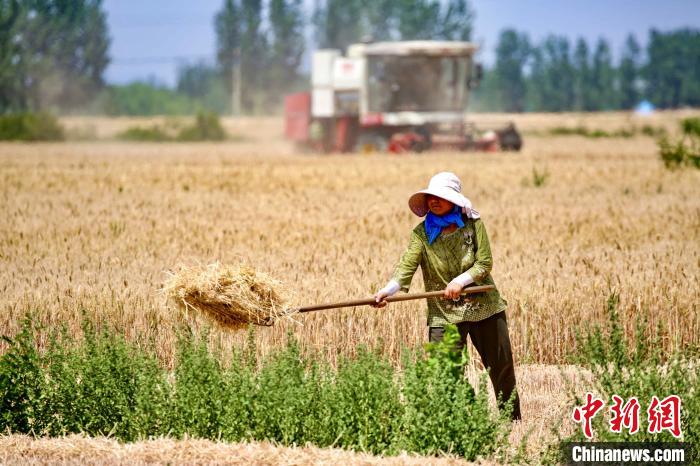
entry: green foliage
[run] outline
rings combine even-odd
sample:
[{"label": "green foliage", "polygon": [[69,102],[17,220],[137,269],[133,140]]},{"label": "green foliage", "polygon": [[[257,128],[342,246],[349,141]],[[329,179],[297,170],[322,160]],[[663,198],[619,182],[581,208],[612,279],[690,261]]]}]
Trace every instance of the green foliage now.
[{"label": "green foliage", "polygon": [[444,2],[433,0],[403,0],[395,3],[398,22],[397,30],[400,40],[418,40],[422,39],[443,40],[457,40],[468,41],[471,37],[474,15],[466,0],[451,0]]},{"label": "green foliage", "polygon": [[179,67],[176,89],[171,89],[153,82],[135,82],[125,85],[117,85],[109,86],[99,97],[97,102],[92,105],[92,112],[103,112],[109,115],[120,116],[190,115],[200,111],[207,111],[219,113],[229,112],[230,94],[218,69],[199,64]]},{"label": "green foliage", "polygon": [[[550,135],[562,136],[575,135],[581,136],[594,139],[603,138],[632,138],[637,132],[637,128],[623,128],[613,131],[607,131],[599,129],[589,129],[583,126],[568,127],[559,126],[552,128],[548,131]],[[650,127],[646,127],[648,132],[651,131],[656,131]]]},{"label": "green foliage", "polygon": [[328,402],[331,407],[329,422],[330,426],[329,431],[337,433],[337,444],[346,448],[370,451],[377,454],[393,450],[395,442],[400,434],[400,422],[403,411],[399,396],[399,390],[394,380],[394,372],[392,367],[378,355],[360,347],[356,358],[341,361],[335,382],[328,396]]},{"label": "green foliage", "polygon": [[53,435],[75,432],[84,432],[90,435],[112,435],[125,440],[132,440],[147,436],[149,430],[142,425],[157,421],[149,416],[158,413],[157,396],[158,386],[163,387],[164,383],[155,357],[129,344],[122,338],[107,330],[98,333],[90,325],[84,324],[84,344],[65,349],[66,337],[59,344],[57,339],[44,358],[47,376],[43,389],[44,403],[41,432]]},{"label": "green foliage", "polygon": [[589,47],[584,38],[579,37],[576,42],[572,58],[572,64],[576,72],[574,79],[574,105],[573,109],[579,111],[590,111],[594,109],[593,102],[593,90],[591,85],[592,77],[592,66],[589,55]]},{"label": "green foliage", "polygon": [[27,98],[24,83],[18,69],[16,61],[24,52],[22,44],[15,40],[20,27],[22,11],[18,0],[0,0],[0,112],[24,110],[27,106]]},{"label": "green foliage", "polygon": [[[642,99],[648,99],[658,107],[671,108],[700,105],[700,80],[696,71],[700,66],[700,57],[696,52],[700,44],[700,31],[696,29],[680,29],[664,33],[651,29],[646,52],[647,61],[642,61],[643,54],[638,41],[633,35],[628,35],[619,61],[614,64],[609,43],[603,37],[590,45],[582,38],[577,38],[573,50],[569,45],[569,37],[549,35],[538,43],[529,44],[525,34],[512,29],[502,30],[496,48],[496,64],[490,72],[481,89],[476,90],[473,102],[479,111],[565,111],[569,110],[592,111],[634,108]],[[525,89],[524,97],[522,87],[524,83]]]},{"label": "green foliage", "polygon": [[164,115],[182,115],[194,113],[197,106],[189,97],[153,83],[135,82],[127,85],[110,86],[102,97],[104,111],[109,115],[143,116]]},{"label": "green foliage", "polygon": [[434,0],[381,0],[370,2],[362,0],[327,0],[315,4],[312,21],[315,31],[315,38],[320,48],[334,48],[343,50],[350,44],[359,42],[365,38],[370,37],[374,40],[418,40],[422,39],[443,40],[469,40],[472,32],[474,14],[469,2],[465,0],[438,1]]},{"label": "green foliage", "polygon": [[532,185],[535,187],[541,187],[545,185],[550,175],[549,171],[546,168],[542,170],[538,170],[537,167],[533,166],[532,173]]},{"label": "green foliage", "polygon": [[267,79],[267,96],[266,107],[272,109],[279,107],[285,96],[292,89],[294,80],[297,76],[305,48],[304,26],[305,16],[302,0],[270,0],[268,17],[270,24],[271,36],[269,40],[268,56],[269,64],[266,69]]},{"label": "green foliage", "polygon": [[700,137],[700,117],[691,117],[685,118],[681,121],[681,128],[684,135],[690,137]]},{"label": "green foliage", "polygon": [[119,134],[118,138],[123,140],[132,141],[157,142],[167,142],[180,141],[185,142],[208,141],[220,141],[225,140],[227,136],[225,131],[220,122],[218,115],[212,112],[198,112],[193,123],[184,127],[180,127],[177,123],[171,124],[165,126],[156,124],[146,127],[131,127]]},{"label": "green foliage", "polygon": [[597,42],[592,58],[591,77],[590,83],[591,91],[589,98],[592,99],[590,106],[597,110],[610,110],[618,108],[618,93],[616,89],[616,83],[617,73],[612,62],[612,58],[610,46],[606,39],[600,38]]},{"label": "green foliage", "polygon": [[0,113],[8,111],[63,109],[79,108],[103,87],[103,74],[108,64],[107,51],[109,44],[106,16],[103,10],[101,0],[76,0],[68,2],[60,0],[23,1],[11,0],[0,0]]},{"label": "green foliage", "polygon": [[181,95],[188,97],[192,101],[193,107],[222,114],[230,112],[230,87],[226,86],[223,74],[219,68],[215,66],[209,66],[203,63],[181,66],[178,70],[175,90]]},{"label": "green foliage", "polygon": [[254,360],[246,359],[244,354],[235,353],[232,358],[231,364],[224,373],[223,378],[224,387],[223,396],[223,412],[221,416],[221,433],[223,439],[233,442],[245,441],[253,438],[253,428],[252,424],[253,414],[253,408],[251,402],[251,397],[255,392],[256,388],[255,379],[255,365]]},{"label": "green foliage", "polygon": [[226,133],[221,124],[218,115],[212,112],[198,112],[193,125],[183,128],[178,135],[177,139],[181,141],[220,141],[226,139]]},{"label": "green foliage", "polygon": [[620,62],[618,71],[619,77],[619,95],[620,107],[626,109],[634,108],[638,104],[641,99],[641,95],[638,83],[641,73],[642,65],[640,57],[641,53],[641,48],[634,35],[630,34],[626,39],[624,48]]},{"label": "green foliage", "polygon": [[53,115],[43,112],[34,113],[30,112],[24,112],[11,114],[0,115],[0,140],[41,141],[55,141],[64,139],[64,130],[58,121]]},{"label": "green foliage", "polygon": [[253,432],[255,438],[264,439],[277,439],[285,444],[295,444],[303,443],[305,433],[304,428],[304,419],[312,413],[315,400],[310,397],[313,391],[306,389],[307,381],[305,365],[300,353],[298,345],[293,339],[289,338],[286,350],[269,359],[263,366],[257,378],[257,386],[252,400],[253,410]]},{"label": "green foliage", "polygon": [[658,139],[659,154],[666,168],[673,169],[689,166],[700,168],[700,118],[686,118],[681,121],[682,136],[678,139],[672,140],[664,134]]},{"label": "green foliage", "polygon": [[647,50],[648,61],[645,67],[645,79],[647,83],[646,87],[651,101],[657,106],[663,108],[677,108],[684,105],[695,107],[700,105],[700,81],[697,70],[700,69],[700,55],[696,52],[700,47],[700,30],[685,28],[667,32],[662,32],[652,29],[649,34]]},{"label": "green foliage", "polygon": [[161,142],[172,141],[173,137],[164,129],[158,125],[154,125],[147,127],[130,127],[118,135],[119,139],[130,141]]},{"label": "green foliage", "polygon": [[498,81],[499,95],[503,110],[510,112],[523,112],[525,108],[526,85],[524,71],[524,67],[529,57],[531,45],[527,35],[511,29],[505,29],[500,34],[496,53],[497,59],[495,67],[495,71]]},{"label": "green foliage", "polygon": [[570,55],[570,44],[568,39],[563,36],[548,35],[539,46],[533,49],[531,71],[528,81],[528,106],[542,111],[561,111],[572,108],[574,104],[574,82],[575,70],[572,65]]},{"label": "green foliage", "polygon": [[165,412],[162,393],[166,384],[156,358],[128,344],[121,338],[107,332],[97,333],[88,325],[84,326],[85,340],[82,345],[70,346],[71,338],[64,332],[60,338],[53,333],[49,347],[45,354],[39,354],[34,347],[32,323],[27,319],[21,332],[13,339],[5,338],[11,347],[0,359],[0,393],[3,405],[0,428],[4,430],[41,435],[57,435],[74,432],[82,432],[92,435],[114,435],[124,440],[132,440],[143,437],[156,430]]},{"label": "green foliage", "polygon": [[[242,109],[247,113],[251,113],[261,110],[259,99],[266,88],[267,82],[269,39],[262,28],[263,20],[263,2],[259,0],[244,0],[238,1],[226,0],[222,9],[215,16],[215,30],[217,37],[217,55],[220,68],[226,77],[227,88],[232,90],[234,82],[238,79]],[[294,76],[289,76],[289,80],[293,80]]]},{"label": "green foliage", "polygon": [[[644,332],[648,326],[644,316],[637,321],[635,339],[626,338],[620,322],[621,318],[618,312],[619,296],[615,292],[608,298],[608,328],[605,332],[598,326],[576,334],[579,348],[577,362],[592,372],[594,385],[592,392],[608,406],[612,405],[612,395],[618,395],[625,401],[634,396],[640,402],[640,430],[633,435],[623,428],[621,434],[610,431],[608,408],[603,408],[593,419],[593,428],[597,441],[608,442],[632,441],[637,442],[668,442],[677,441],[667,430],[652,434],[647,431],[646,409],[649,405],[652,396],[657,396],[660,400],[670,395],[678,395],[681,399],[681,426],[683,441],[696,445],[700,437],[700,419],[697,415],[700,409],[700,367],[692,354],[679,351],[673,354],[662,354],[659,349],[660,329],[657,329],[657,337],[651,340],[644,338]],[[565,442],[586,441],[580,427],[573,435],[561,440]],[[582,394],[570,387],[572,404],[579,406],[583,405]],[[697,450],[691,460],[686,459],[690,465],[700,460]],[[547,455],[554,455],[552,448]]]},{"label": "green foliage", "polygon": [[178,361],[175,371],[174,398],[173,408],[176,415],[173,420],[173,433],[179,437],[185,434],[203,438],[219,438],[222,434],[222,420],[224,415],[225,391],[224,374],[220,364],[208,350],[205,341],[196,341],[192,336],[181,339],[179,348]]},{"label": "green foliage", "polygon": [[666,129],[663,127],[654,127],[650,125],[644,125],[640,130],[642,134],[646,136],[658,138],[662,137],[666,135]]},{"label": "green foliage", "polygon": [[4,336],[3,340],[9,344],[9,349],[0,359],[0,431],[30,432],[34,430],[38,412],[41,408],[41,393],[43,374],[39,355],[35,347],[33,335],[34,329],[28,316],[24,322],[22,331],[13,338]]},{"label": "green foliage", "polygon": [[463,366],[467,361],[466,348],[459,352],[453,351],[459,339],[459,334],[455,326],[448,326],[445,330],[443,341],[436,344],[428,344],[426,348],[426,357],[418,357],[406,366],[402,393],[405,405],[405,411],[402,422],[404,432],[400,445],[407,450],[429,455],[448,452],[473,460],[480,456],[486,457],[492,454],[497,446],[507,438],[507,430],[497,417],[490,412],[484,378],[483,377],[478,395],[463,375]]},{"label": "green foliage", "polygon": [[296,341],[289,336],[287,346],[259,362],[255,358],[252,332],[244,351],[234,353],[228,366],[221,363],[220,355],[208,349],[206,336],[181,335],[173,374],[161,366],[151,351],[130,343],[114,331],[96,331],[90,324],[84,324],[84,339],[77,343],[66,331],[53,333],[47,349],[38,353],[33,337],[35,330],[27,319],[21,332],[13,338],[4,338],[10,347],[0,358],[0,430],[54,436],[81,432],[90,435],[109,435],[124,441],[160,436],[188,436],[231,441],[266,440],[288,445],[309,443],[387,454],[405,450],[433,455],[449,452],[471,459],[492,455],[505,438],[510,422],[490,410],[484,378],[477,394],[461,373],[466,354],[453,351],[456,329],[447,329],[445,341],[407,359],[402,377],[377,352],[359,348],[356,357],[343,359],[336,371],[313,355],[303,356]]}]

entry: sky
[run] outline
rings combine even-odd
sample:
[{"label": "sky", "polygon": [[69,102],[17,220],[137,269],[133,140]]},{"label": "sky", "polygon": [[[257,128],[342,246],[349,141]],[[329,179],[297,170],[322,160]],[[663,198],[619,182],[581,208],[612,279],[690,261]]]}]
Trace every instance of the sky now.
[{"label": "sky", "polygon": [[[684,27],[700,28],[700,0],[471,0],[470,4],[476,15],[472,40],[481,45],[480,60],[488,66],[493,62],[499,32],[505,28],[514,28],[529,35],[531,40],[537,42],[549,34],[565,35],[573,41],[580,36],[592,44],[600,37],[606,38],[611,45],[614,59],[618,57],[628,33],[633,33],[642,45],[646,44],[649,30],[653,28],[663,31]],[[223,0],[104,0],[111,40],[110,54],[113,59],[106,72],[107,82],[114,84],[122,84],[137,80],[153,80],[159,83],[172,86],[176,80],[178,66],[199,61],[213,63],[215,59],[215,35],[213,25],[213,17],[223,4]],[[307,0],[306,4],[310,13],[313,1]]]}]

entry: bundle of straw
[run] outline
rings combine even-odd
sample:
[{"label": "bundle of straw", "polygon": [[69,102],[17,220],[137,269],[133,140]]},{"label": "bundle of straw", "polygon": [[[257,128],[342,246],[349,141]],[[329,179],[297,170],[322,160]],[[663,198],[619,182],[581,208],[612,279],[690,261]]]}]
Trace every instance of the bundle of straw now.
[{"label": "bundle of straw", "polygon": [[215,263],[207,266],[182,266],[175,272],[169,272],[169,277],[164,284],[163,292],[172,299],[186,312],[192,310],[201,313],[217,322],[222,327],[234,330],[244,328],[249,324],[270,325],[290,312],[286,307],[289,296],[288,290],[278,281],[265,274],[243,265],[225,265]]}]

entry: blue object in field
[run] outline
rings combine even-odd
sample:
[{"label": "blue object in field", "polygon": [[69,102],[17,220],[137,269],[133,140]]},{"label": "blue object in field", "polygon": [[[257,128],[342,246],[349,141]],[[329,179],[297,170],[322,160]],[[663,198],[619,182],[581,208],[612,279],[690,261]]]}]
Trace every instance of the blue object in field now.
[{"label": "blue object in field", "polygon": [[643,100],[635,107],[634,112],[639,115],[649,115],[653,113],[654,113],[655,107],[652,103],[647,100]]}]

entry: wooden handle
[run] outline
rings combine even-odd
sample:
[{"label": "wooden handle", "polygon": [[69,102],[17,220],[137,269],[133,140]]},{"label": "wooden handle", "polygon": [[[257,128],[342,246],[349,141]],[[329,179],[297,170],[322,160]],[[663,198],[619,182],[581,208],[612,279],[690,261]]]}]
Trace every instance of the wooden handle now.
[{"label": "wooden handle", "polygon": [[[303,307],[297,309],[298,312],[310,312],[320,310],[371,305],[376,303],[375,298],[366,298],[357,300],[334,303],[322,304]],[[405,294],[389,297],[385,299],[388,302],[394,302],[421,299],[436,297],[442,297],[444,294],[444,290],[436,291],[411,294]],[[496,288],[492,285],[485,285],[481,286],[473,286],[464,289],[461,294],[466,295],[490,291]]]}]

